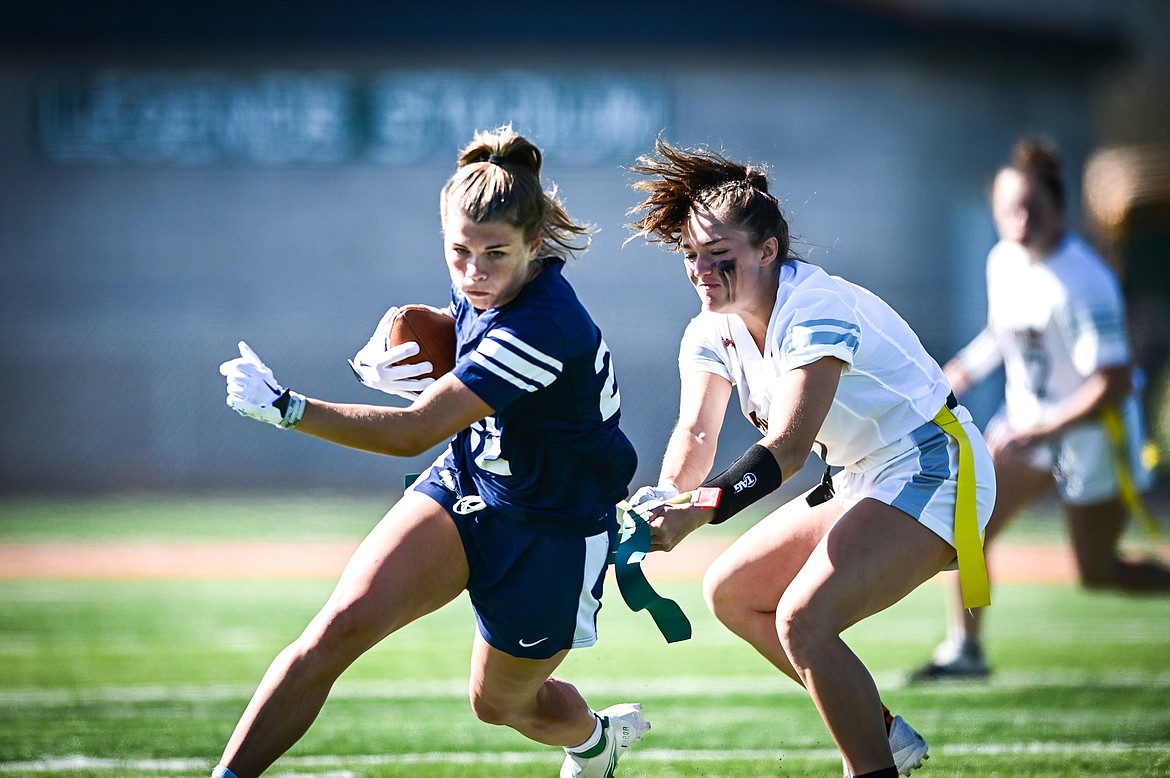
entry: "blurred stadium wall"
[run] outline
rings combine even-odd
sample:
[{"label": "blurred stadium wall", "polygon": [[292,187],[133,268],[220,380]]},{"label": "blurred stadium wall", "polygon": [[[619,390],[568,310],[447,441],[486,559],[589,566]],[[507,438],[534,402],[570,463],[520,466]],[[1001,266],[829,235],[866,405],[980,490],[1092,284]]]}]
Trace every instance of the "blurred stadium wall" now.
[{"label": "blurred stadium wall", "polygon": [[[925,0],[784,2],[674,3],[511,4],[497,12],[482,4],[345,1],[159,3],[16,0],[0,8],[0,395],[7,421],[0,439],[0,494],[237,488],[398,491],[403,474],[427,462],[382,459],[240,420],[225,407],[218,365],[246,338],[285,384],[335,400],[379,399],[354,381],[345,364],[389,304],[446,301],[447,281],[440,251],[437,197],[459,147],[474,130],[509,122],[546,149],[546,178],[559,185],[571,213],[600,227],[591,251],[567,271],[615,352],[626,428],[641,452],[640,482],[652,480],[677,407],[677,338],[697,305],[674,256],[628,239],[625,211],[637,200],[624,169],[657,136],[770,164],[774,190],[784,202],[801,256],[871,288],[902,312],[941,361],[977,332],[984,316],[983,259],[994,237],[985,195],[991,175],[1021,133],[1047,134],[1060,144],[1077,190],[1082,165],[1105,138],[1100,102],[1135,59],[1134,27],[1142,2],[929,2]],[[739,453],[756,435],[732,407],[720,460]],[[992,412],[997,386],[969,398],[980,419]]]}]

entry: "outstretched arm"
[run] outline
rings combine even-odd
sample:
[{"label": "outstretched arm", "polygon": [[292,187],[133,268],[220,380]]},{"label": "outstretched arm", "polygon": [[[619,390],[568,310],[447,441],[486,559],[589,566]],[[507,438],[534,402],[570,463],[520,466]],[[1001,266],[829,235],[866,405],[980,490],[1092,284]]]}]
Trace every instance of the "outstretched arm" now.
[{"label": "outstretched arm", "polygon": [[228,405],[242,415],[282,427],[292,428],[337,444],[376,453],[398,456],[416,456],[492,413],[492,409],[450,372],[432,384],[407,408],[335,403],[310,398],[284,389],[276,380],[272,372],[246,343],[240,342],[240,357],[223,363],[220,370],[226,379]]},{"label": "outstretched arm", "polygon": [[672,485],[680,492],[694,489],[707,477],[715,460],[719,434],[723,424],[732,389],[731,383],[721,376],[709,373],[697,373],[683,379],[681,392],[679,417],[668,443],[659,478],[659,486]]},{"label": "outstretched arm", "polygon": [[[775,477],[770,488],[778,486],[785,472],[791,474],[800,470],[804,465],[835,396],[843,365],[841,361],[831,357],[823,357],[815,362],[789,371],[780,376],[774,389],[768,424],[769,432],[758,446],[754,446],[722,474],[705,482],[709,485],[727,480],[727,474],[760,464],[759,456],[769,456],[775,461],[762,463]],[[725,519],[745,501],[742,494],[723,502],[718,509],[695,504],[683,506],[659,506],[652,511],[651,530],[651,550],[669,550],[701,525]],[[752,500],[765,496],[767,490],[750,495]]]},{"label": "outstretched arm", "polygon": [[449,438],[461,430],[491,414],[494,410],[451,374],[446,374],[425,390],[410,407],[401,408],[356,404],[341,404],[308,398],[303,418],[296,428],[305,433],[340,445],[381,454],[396,456],[414,456]]},{"label": "outstretched arm", "polygon": [[1051,437],[1059,435],[1073,426],[1098,416],[1106,406],[1120,404],[1133,389],[1131,365],[1121,364],[1102,368],[1091,374],[1078,389],[1058,403],[1033,427],[1013,435],[1005,444],[1009,447],[1028,448],[1038,444]]}]

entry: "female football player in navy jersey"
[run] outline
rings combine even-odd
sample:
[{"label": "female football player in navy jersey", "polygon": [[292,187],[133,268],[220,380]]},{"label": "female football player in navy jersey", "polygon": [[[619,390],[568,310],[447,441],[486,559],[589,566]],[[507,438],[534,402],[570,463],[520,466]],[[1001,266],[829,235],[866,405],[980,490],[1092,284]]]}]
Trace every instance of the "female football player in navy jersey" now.
[{"label": "female football player in navy jersey", "polygon": [[395,365],[409,353],[386,345],[387,316],[351,364],[362,381],[385,391],[414,397],[410,407],[335,404],[284,390],[247,344],[240,343],[241,356],[220,366],[227,380],[227,404],[242,415],[367,451],[409,457],[447,440],[448,446],[356,549],[330,599],[300,637],[275,659],[245,711],[213,775],[249,778],[264,771],[303,735],[318,714],[334,681],[359,655],[396,630],[469,591],[479,628],[474,641],[470,691],[472,710],[485,722],[509,726],[537,742],[565,747],[561,776],[611,776],[618,757],[649,728],[636,704],[620,704],[595,713],[572,685],[551,675],[570,649],[594,644],[604,575],[616,537],[615,502],[624,498],[636,464],[634,449],[619,427],[619,398],[611,357],[602,335],[562,274],[565,257],[587,245],[589,228],[576,224],[540,179],[542,155],[537,147],[508,128],[478,134],[464,150],[440,197],[446,260],[452,281],[450,307],[457,331],[457,365],[432,383],[416,377],[431,367]]},{"label": "female football player in navy jersey", "polygon": [[[840,637],[844,629],[888,607],[956,561],[973,605],[985,605],[987,581],[979,535],[990,514],[995,492],[992,463],[968,412],[955,401],[942,371],[904,320],[876,296],[791,255],[788,227],[763,171],[708,151],[682,150],[660,140],[655,155],[642,156],[631,170],[646,177],[634,185],[649,195],[635,210],[645,214],[633,226],[640,234],[679,250],[702,307],[685,332],[680,350],[681,396],[679,419],[667,447],[657,486],[640,489],[633,498],[650,518],[652,549],[669,550],[702,524],[722,522],[773,490],[804,466],[811,451],[843,470],[802,499],[789,502],[746,532],[713,564],[705,579],[705,593],[715,616],[783,672],[806,688],[844,757],[846,775],[886,777],[909,774],[927,755],[927,743],[902,719],[884,710],[872,676]],[[733,387],[743,411],[763,436],[722,474],[709,477]],[[682,492],[691,493],[687,505],[668,503]]]}]

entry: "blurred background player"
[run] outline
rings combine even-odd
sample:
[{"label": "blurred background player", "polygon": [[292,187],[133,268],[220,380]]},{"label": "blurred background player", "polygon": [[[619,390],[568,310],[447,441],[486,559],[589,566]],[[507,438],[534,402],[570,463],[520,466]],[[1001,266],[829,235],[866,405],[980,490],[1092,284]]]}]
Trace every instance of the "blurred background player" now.
[{"label": "blurred background player", "polygon": [[609,778],[618,757],[649,728],[636,704],[620,704],[595,714],[572,684],[550,676],[571,649],[593,645],[604,576],[616,537],[615,503],[625,497],[636,466],[635,451],[619,427],[619,400],[611,357],[600,332],[561,273],[565,260],[588,229],[575,223],[540,182],[541,151],[509,128],[478,134],[459,156],[458,168],[442,190],[441,215],[457,340],[457,365],[436,381],[418,378],[432,367],[393,364],[418,351],[386,348],[387,315],[351,365],[373,387],[414,399],[408,408],[328,403],[284,390],[247,344],[240,343],[241,357],[224,363],[229,405],[240,414],[347,446],[388,455],[410,456],[449,439],[449,446],[364,540],[347,565],[333,595],[299,638],[275,659],[240,720],[213,775],[252,778],[265,770],[303,735],[318,714],[335,680],[357,657],[397,629],[469,592],[479,627],[474,639],[470,686],[472,710],[484,722],[508,726],[537,742],[566,747],[561,777]]},{"label": "blurred background player", "polygon": [[[996,173],[991,190],[992,213],[999,239],[987,256],[988,317],[985,329],[944,367],[953,389],[959,396],[1002,364],[1005,370],[1005,404],[988,425],[986,436],[995,464],[999,492],[984,542],[988,545],[1021,510],[1056,485],[1069,533],[1082,586],[1131,592],[1170,592],[1170,569],[1156,562],[1122,559],[1118,544],[1132,512],[1121,487],[1127,481],[1132,487],[1130,498],[1150,485],[1150,474],[1140,462],[1144,433],[1126,329],[1124,308],[1118,280],[1103,260],[1065,225],[1065,187],[1061,160],[1055,148],[1044,140],[1025,138],[1016,143],[1010,162]],[[981,644],[982,612],[965,610],[954,590],[949,601],[947,636],[927,664],[912,675],[919,680],[986,676],[989,670]]]},{"label": "blurred background player", "polygon": [[[649,195],[635,210],[646,214],[632,226],[644,236],[681,252],[684,268],[701,301],[701,310],[688,326],[680,347],[681,392],[679,418],[665,453],[658,485],[638,490],[633,498],[650,518],[653,549],[668,551],[701,525],[723,521],[780,486],[785,476],[801,470],[813,450],[843,471],[828,483],[779,508],[745,533],[713,563],[705,578],[705,593],[713,614],[781,671],[806,688],[844,757],[846,776],[906,776],[927,757],[927,743],[911,726],[884,708],[871,674],[840,637],[846,628],[892,605],[954,562],[986,591],[979,532],[990,516],[995,490],[992,462],[968,411],[956,403],[942,372],[905,321],[878,297],[791,255],[787,223],[761,169],[736,163],[712,152],[677,149],[659,139],[655,156],[641,156],[631,170],[647,177],[633,186]],[[764,436],[722,474],[708,479],[733,388],[738,391],[741,409]],[[662,502],[696,489],[688,506]]]}]

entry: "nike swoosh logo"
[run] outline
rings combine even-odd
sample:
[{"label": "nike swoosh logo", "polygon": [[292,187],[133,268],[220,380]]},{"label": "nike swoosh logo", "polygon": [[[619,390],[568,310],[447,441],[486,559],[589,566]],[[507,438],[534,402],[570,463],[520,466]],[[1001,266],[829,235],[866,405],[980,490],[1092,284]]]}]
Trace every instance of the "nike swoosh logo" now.
[{"label": "nike swoosh logo", "polygon": [[548,636],[535,641],[529,642],[522,639],[518,640],[520,647],[525,648],[532,647],[549,639]]}]

